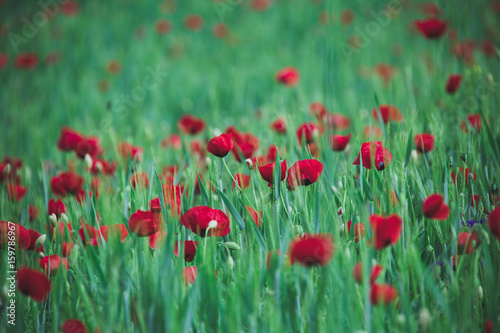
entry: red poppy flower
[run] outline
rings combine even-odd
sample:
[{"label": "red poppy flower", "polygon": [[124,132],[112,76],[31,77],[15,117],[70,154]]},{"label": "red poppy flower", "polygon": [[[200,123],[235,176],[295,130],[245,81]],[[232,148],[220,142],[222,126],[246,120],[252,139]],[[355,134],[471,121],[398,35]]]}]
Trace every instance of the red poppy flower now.
[{"label": "red poppy flower", "polygon": [[7,67],[8,63],[8,59],[9,59],[7,54],[1,53],[0,54],[0,69],[3,69]]},{"label": "red poppy flower", "polygon": [[[383,270],[383,266],[377,264],[373,265],[372,264],[369,280],[370,285],[373,285]],[[363,269],[362,262],[358,262],[354,267],[352,273],[355,280],[358,284],[361,284],[363,280]]]},{"label": "red poppy flower", "polygon": [[179,120],[177,124],[180,131],[185,134],[194,135],[199,134],[203,132],[205,128],[205,121],[202,119],[189,114],[187,114],[182,116]]},{"label": "red poppy flower", "polygon": [[[481,50],[487,57],[491,57],[495,56],[496,52],[495,46],[494,43],[489,40],[484,40],[481,44]],[[1,59],[0,61],[1,63]],[[0,67],[1,69],[1,65]]]},{"label": "red poppy flower", "polygon": [[446,220],[449,216],[450,210],[448,206],[444,202],[443,197],[439,194],[432,194],[427,197],[423,203],[422,210],[425,216],[434,220]]},{"label": "red poppy flower", "polygon": [[461,128],[463,132],[468,133],[469,129],[469,125],[473,129],[480,133],[482,128],[481,115],[479,114],[469,114],[471,115],[467,115],[467,119],[468,125],[464,119],[461,124]]},{"label": "red poppy flower", "polygon": [[373,138],[378,138],[382,136],[382,131],[380,127],[376,126],[374,126],[366,125],[363,130],[364,135],[366,139]]},{"label": "red poppy flower", "polygon": [[385,284],[372,284],[370,291],[370,300],[373,305],[384,304],[388,304],[395,300],[398,296],[397,289],[389,285]]},{"label": "red poppy flower", "polygon": [[[31,240],[29,232],[21,225],[14,222],[0,221],[0,249],[7,249],[7,247],[14,247],[18,250],[24,250],[30,248]],[[15,241],[15,246],[11,246],[13,245],[8,243],[10,242],[12,235],[8,232],[14,233]]]},{"label": "red poppy flower", "polygon": [[248,212],[259,229],[262,225],[262,211],[256,212],[253,208],[249,206],[245,206]]},{"label": "red poppy flower", "polygon": [[154,214],[150,211],[146,211],[138,210],[130,216],[129,221],[129,227],[132,233],[134,233],[140,237],[148,237],[160,230],[161,225],[158,220],[154,216]]},{"label": "red poppy flower", "polygon": [[171,25],[169,21],[164,19],[159,19],[155,24],[155,29],[158,34],[163,35],[168,33],[171,29]]},{"label": "red poppy flower", "polygon": [[41,302],[45,300],[51,290],[51,283],[48,277],[44,273],[25,267],[21,267],[17,272],[16,278],[18,282],[18,289],[22,294],[27,296],[37,302]]},{"label": "red poppy flower", "polygon": [[[225,213],[220,210],[211,208],[207,206],[198,206],[192,208],[182,215],[180,221],[185,227],[201,237],[222,237],[227,235],[230,231],[230,222]],[[207,235],[207,229],[209,230]]]},{"label": "red poppy flower", "polygon": [[135,146],[129,143],[125,142],[122,143],[117,145],[117,150],[124,160],[128,160],[129,158],[132,160],[137,160],[135,161],[140,162],[142,161],[143,153],[144,149],[143,148],[139,146]]},{"label": "red poppy flower", "polygon": [[[240,173],[235,173],[234,176],[236,181],[238,185],[241,189],[245,189],[249,187],[250,183],[251,176]],[[233,183],[233,189],[237,186],[235,185],[237,184]]]},{"label": "red poppy flower", "polygon": [[402,229],[402,221],[400,216],[396,214],[391,215],[386,217],[381,215],[374,214],[370,216],[370,224],[373,231],[374,239],[374,245],[375,249],[379,250],[397,243],[400,237]]},{"label": "red poppy flower", "polygon": [[271,3],[270,0],[252,0],[252,3],[251,3],[253,10],[258,11],[264,11],[268,9]]},{"label": "red poppy flower", "polygon": [[460,74],[450,74],[446,84],[446,91],[450,94],[454,94],[459,88],[462,81],[462,75]]},{"label": "red poppy flower", "polygon": [[[184,240],[184,246],[183,250],[184,254],[184,260],[187,262],[191,262],[193,261],[196,254],[198,243],[197,241],[186,240],[185,242]],[[179,246],[177,241],[174,245],[173,252],[175,256],[179,257]]]},{"label": "red poppy flower", "polygon": [[11,184],[10,182],[6,184],[8,198],[13,202],[18,202],[25,198],[25,195],[26,197],[28,191],[28,187],[24,187],[20,185],[12,183]]},{"label": "red poppy flower", "polygon": [[[364,226],[362,223],[356,223],[354,226],[354,239],[355,243],[358,243],[361,239],[365,237],[366,233]],[[347,223],[347,230],[349,235],[350,235],[352,222],[349,220]]]},{"label": "red poppy flower", "polygon": [[333,238],[331,234],[325,234],[323,235],[319,234],[315,235],[311,234],[312,235],[303,235],[302,237],[292,240],[289,249],[289,256],[292,264],[296,262],[307,267],[318,266],[324,266],[333,258],[334,249]]},{"label": "red poppy flower", "polygon": [[212,28],[212,34],[216,37],[221,39],[226,38],[229,34],[229,29],[226,24],[222,23],[216,23]]},{"label": "red poppy flower", "polygon": [[319,120],[323,119],[326,115],[328,111],[324,105],[320,102],[314,102],[310,104],[309,110],[310,114],[314,116]]},{"label": "red poppy flower", "polygon": [[499,207],[490,212],[490,213],[488,217],[488,225],[493,235],[500,241],[500,207]]},{"label": "red poppy flower", "polygon": [[241,154],[245,160],[246,159],[251,158],[255,152],[259,147],[259,141],[257,137],[250,133],[239,132],[235,127],[231,126],[225,130],[226,133],[231,134],[234,142],[234,146],[232,151],[235,158],[238,162],[242,162]]},{"label": "red poppy flower", "polygon": [[387,86],[390,82],[393,76],[396,69],[392,66],[388,64],[382,63],[375,65],[375,71],[378,75],[383,80],[385,85]]},{"label": "red poppy flower", "polygon": [[284,85],[292,87],[298,84],[300,77],[299,73],[295,68],[291,67],[285,67],[285,68],[277,72],[275,76],[276,81]]},{"label": "red poppy flower", "polygon": [[286,124],[284,118],[281,117],[277,119],[270,124],[270,127],[275,133],[280,134],[286,134],[287,130]]},{"label": "red poppy flower", "polygon": [[70,236],[72,231],[72,226],[70,222],[67,223],[67,224],[63,221],[59,221],[55,226],[50,225],[51,232],[53,236],[53,238],[57,239],[58,238],[69,238],[69,234]]},{"label": "red poppy flower", "polygon": [[[259,172],[263,179],[271,185],[274,184],[274,175],[275,163],[271,163],[258,168]],[[280,182],[284,180],[286,178],[287,170],[287,165],[286,158],[285,160],[281,162],[281,175]]]},{"label": "red poppy flower", "polygon": [[66,207],[64,203],[59,199],[57,199],[57,201],[53,199],[50,199],[48,205],[48,214],[49,216],[53,214],[55,214],[58,219],[62,216],[61,215],[66,213]]},{"label": "red poppy flower", "polygon": [[147,172],[142,172],[138,173],[131,174],[130,181],[132,188],[136,189],[137,186],[142,187],[140,188],[147,189],[149,186],[149,178]]},{"label": "red poppy flower", "polygon": [[304,123],[299,126],[296,131],[296,134],[299,144],[302,144],[302,139],[305,138],[306,142],[306,143],[310,143],[314,141],[314,137],[319,133],[319,130],[317,125],[311,122],[307,122],[309,123]]},{"label": "red poppy flower", "polygon": [[[401,122],[402,120],[402,115],[400,111],[394,106],[390,105],[379,105],[379,110],[383,120],[384,124],[388,124],[391,120],[397,122]],[[377,108],[373,108],[372,111],[372,115],[374,119],[378,121],[379,119],[378,115]]]},{"label": "red poppy flower", "polygon": [[218,157],[224,157],[233,149],[234,145],[231,134],[224,133],[211,139],[208,143],[207,148],[208,152]]},{"label": "red poppy flower", "polygon": [[55,176],[50,180],[50,186],[53,194],[59,196],[64,197],[68,194],[75,195],[82,189],[83,182],[83,178],[75,173],[71,172],[62,172]]},{"label": "red poppy flower", "polygon": [[93,246],[98,246],[102,241],[103,238],[107,242],[110,237],[113,239],[120,239],[121,244],[128,235],[127,227],[123,224],[113,224],[111,225],[103,225],[98,229],[98,233],[94,237],[89,239],[87,243]]},{"label": "red poppy flower", "polygon": [[186,287],[189,284],[194,284],[195,281],[197,277],[197,267],[195,266],[188,266],[190,267],[185,267],[183,270],[183,279],[185,282]]},{"label": "red poppy flower", "polygon": [[[74,243],[64,242],[61,244],[61,248],[62,254],[64,257],[69,257],[74,246]],[[43,246],[42,248],[42,253],[43,251]]]},{"label": "red poppy flower", "polygon": [[276,266],[278,263],[280,255],[281,257],[281,252],[279,249],[275,249],[275,250],[270,251],[267,253],[266,268],[267,269],[268,269],[272,266]]},{"label": "red poppy flower", "polygon": [[297,161],[293,166],[289,168],[288,173],[287,183],[288,187],[292,190],[299,186],[308,186],[318,181],[319,178],[322,173],[324,167],[322,163],[314,159],[307,159],[305,160]]},{"label": "red poppy flower", "polygon": [[348,144],[349,144],[351,136],[351,133],[347,134],[349,135],[344,135],[334,134],[329,137],[329,141],[333,151],[344,151]]},{"label": "red poppy flower", "polygon": [[30,70],[36,68],[38,64],[38,56],[34,53],[21,53],[16,56],[16,57],[14,61],[14,67],[20,69],[26,69]]},{"label": "red poppy flower", "polygon": [[62,2],[61,3],[59,7],[59,8],[62,14],[66,15],[67,16],[74,16],[78,14],[80,10],[80,5],[78,2],[71,0],[66,0]]},{"label": "red poppy flower", "polygon": [[185,27],[193,31],[199,31],[203,28],[204,24],[204,22],[203,18],[198,15],[194,14],[190,14],[185,17],[184,22]]},{"label": "red poppy flower", "polygon": [[454,184],[455,186],[456,184],[457,178],[458,178],[460,182],[460,178],[458,177],[465,177],[465,186],[467,186],[469,178],[469,175],[472,175],[472,180],[476,180],[477,177],[475,171],[471,170],[473,169],[465,168],[465,174],[464,172],[464,168],[462,167],[461,167],[458,172],[458,175],[456,176],[453,169],[451,172],[451,177]]},{"label": "red poppy flower", "polygon": [[[487,333],[494,333],[494,327],[493,322],[492,320],[488,320],[484,322],[484,332]],[[499,5],[500,7],[500,2]]]},{"label": "red poppy flower", "polygon": [[434,135],[426,133],[421,133],[423,134],[416,134],[414,138],[414,142],[417,150],[418,151],[422,153],[427,153],[433,150],[434,148]]},{"label": "red poppy flower", "polygon": [[44,250],[43,245],[41,245],[37,248],[35,248],[37,240],[42,235],[36,231],[32,229],[29,229],[27,230],[30,237],[30,244],[27,250],[38,252],[44,252]]},{"label": "red poppy flower", "polygon": [[167,148],[170,146],[175,149],[180,149],[182,145],[182,141],[180,136],[177,134],[171,134],[168,138],[164,138],[161,142],[161,147],[166,149]]},{"label": "red poppy flower", "polygon": [[457,239],[457,252],[459,255],[466,254],[472,254],[479,243],[478,235],[476,231],[472,232],[473,233],[461,232],[459,233]]},{"label": "red poppy flower", "polygon": [[149,246],[153,249],[158,249],[161,244],[163,244],[164,241],[166,237],[166,232],[163,230],[161,230],[153,234],[149,237]]},{"label": "red poppy flower", "polygon": [[111,60],[108,64],[107,69],[109,73],[113,75],[117,75],[121,72],[122,68],[122,66],[120,62],[116,60]]},{"label": "red poppy flower", "polygon": [[109,175],[113,175],[115,172],[117,168],[117,163],[116,161],[112,162],[97,158],[93,158],[92,160],[92,164],[90,170],[91,174],[95,176],[100,174]]},{"label": "red poppy flower", "polygon": [[431,17],[423,20],[416,20],[415,25],[418,30],[425,38],[430,39],[438,39],[443,36],[446,31],[448,25],[448,21],[442,21],[435,17]]},{"label": "red poppy flower", "polygon": [[383,147],[381,141],[372,141],[363,143],[361,147],[360,152],[355,160],[354,159],[353,165],[360,165],[360,155],[362,159],[363,166],[367,169],[371,170],[373,163],[377,171],[382,171],[389,165],[392,160],[392,155],[387,149]]},{"label": "red poppy flower", "polygon": [[37,260],[42,269],[47,275],[52,276],[56,273],[61,265],[66,266],[66,270],[70,269],[69,268],[69,263],[66,258],[62,258],[57,255],[48,255],[50,256],[45,256],[42,258]]},{"label": "red poppy flower", "polygon": [[342,11],[341,16],[341,21],[343,25],[347,25],[351,24],[354,19],[354,14],[350,9],[346,9]]}]

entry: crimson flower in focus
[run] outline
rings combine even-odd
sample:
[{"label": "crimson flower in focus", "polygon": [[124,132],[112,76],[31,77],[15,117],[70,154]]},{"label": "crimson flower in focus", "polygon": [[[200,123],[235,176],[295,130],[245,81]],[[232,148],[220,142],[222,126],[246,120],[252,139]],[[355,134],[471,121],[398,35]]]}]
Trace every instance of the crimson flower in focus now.
[{"label": "crimson flower in focus", "polygon": [[365,168],[371,170],[373,164],[378,171],[382,171],[389,165],[392,160],[392,154],[388,150],[388,149],[383,147],[381,141],[372,141],[363,143],[361,147],[360,152],[355,160],[354,159],[353,165],[360,165],[360,157],[361,155],[363,165]]},{"label": "crimson flower in focus", "polygon": [[201,237],[222,237],[227,235],[230,231],[230,222],[225,213],[220,210],[211,208],[207,206],[197,206],[192,208],[182,215],[180,221],[185,227]]},{"label": "crimson flower in focus", "polygon": [[146,211],[138,210],[130,216],[129,221],[129,227],[132,233],[133,233],[140,237],[148,237],[160,230],[161,224],[161,220],[158,220],[151,211]]},{"label": "crimson flower in focus", "polygon": [[[274,182],[274,174],[275,164],[277,163],[272,163],[259,167],[258,168],[259,172],[263,179],[271,186]],[[284,180],[286,176],[287,172],[287,165],[286,158],[285,160],[281,162],[281,169],[280,182]]]},{"label": "crimson flower in focus", "polygon": [[289,168],[288,173],[287,184],[290,189],[293,190],[298,186],[308,186],[318,181],[319,178],[322,173],[324,167],[322,163],[314,159],[307,159],[305,160],[297,161],[293,166]]},{"label": "crimson flower in focus", "polygon": [[443,197],[439,194],[432,194],[427,197],[423,203],[422,210],[425,216],[434,220],[446,220],[449,216],[450,210],[448,206],[444,202]]},{"label": "crimson flower in focus", "polygon": [[207,148],[208,152],[209,152],[215,156],[220,157],[224,157],[233,149],[234,145],[231,134],[224,133],[219,136],[217,136],[211,139],[208,143]]}]

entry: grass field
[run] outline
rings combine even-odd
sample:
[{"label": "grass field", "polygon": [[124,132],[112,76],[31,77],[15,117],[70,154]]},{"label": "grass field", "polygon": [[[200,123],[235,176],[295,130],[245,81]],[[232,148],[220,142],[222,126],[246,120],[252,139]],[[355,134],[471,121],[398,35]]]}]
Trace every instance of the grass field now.
[{"label": "grass field", "polygon": [[0,332],[500,332],[500,83],[500,1],[443,1],[434,3],[403,0],[341,1],[317,0],[95,1],[54,0],[30,1],[0,0],[0,280]]}]

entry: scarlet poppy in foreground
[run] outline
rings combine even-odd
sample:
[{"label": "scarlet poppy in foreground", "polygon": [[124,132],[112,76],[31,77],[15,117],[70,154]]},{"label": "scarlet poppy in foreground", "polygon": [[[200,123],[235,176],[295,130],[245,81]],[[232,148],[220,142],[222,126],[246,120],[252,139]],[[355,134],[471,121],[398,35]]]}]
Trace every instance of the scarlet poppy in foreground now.
[{"label": "scarlet poppy in foreground", "polygon": [[421,133],[423,134],[416,134],[414,138],[415,148],[416,146],[417,151],[421,152],[422,153],[427,153],[433,150],[434,148],[434,135],[426,133]]},{"label": "scarlet poppy in foreground", "polygon": [[370,299],[371,303],[375,305],[382,304],[388,304],[394,301],[398,296],[397,289],[389,285],[385,284],[372,284],[370,291]]},{"label": "scarlet poppy in foreground", "polygon": [[[274,175],[275,163],[271,163],[269,164],[268,164],[258,168],[260,174],[265,181],[270,185],[274,184]],[[282,181],[285,179],[287,172],[287,163],[286,158],[285,160],[281,162],[281,170],[280,181]]]},{"label": "scarlet poppy in foreground", "polygon": [[129,227],[132,232],[136,234],[140,237],[148,237],[160,230],[161,224],[161,220],[156,219],[154,215],[151,211],[146,211],[138,210],[130,216],[129,221]]},{"label": "scarlet poppy in foreground", "polygon": [[205,121],[202,119],[189,114],[185,114],[187,115],[184,115],[179,119],[177,124],[180,131],[185,134],[194,135],[199,134],[203,132],[205,128]]},{"label": "scarlet poppy in foreground", "polygon": [[462,81],[462,75],[460,74],[450,74],[446,84],[446,91],[450,94],[454,94],[459,88]]},{"label": "scarlet poppy in foreground", "polygon": [[289,248],[289,252],[290,260],[292,264],[296,262],[307,267],[320,266],[324,266],[329,263],[333,256],[334,250],[333,238],[331,234],[312,234],[308,235],[305,235],[292,241]]},{"label": "scarlet poppy in foreground", "polygon": [[63,323],[62,328],[62,333],[87,333],[87,329],[86,327],[80,320],[76,319],[68,319]]},{"label": "scarlet poppy in foreground", "polygon": [[424,215],[429,218],[436,220],[446,220],[450,214],[450,210],[448,206],[444,202],[443,197],[439,194],[432,194],[427,197],[423,203],[422,210]]},{"label": "scarlet poppy in foreground", "polygon": [[[201,237],[222,237],[227,235],[230,231],[230,222],[225,213],[220,210],[211,208],[207,206],[198,206],[192,208],[181,216],[181,223],[187,228]],[[208,234],[206,233],[208,228]]]},{"label": "scarlet poppy in foreground", "polygon": [[298,161],[288,170],[288,174],[287,183],[288,187],[293,190],[298,186],[307,186],[317,182],[319,178],[323,171],[324,167],[322,163],[314,159],[307,159],[305,160]]},{"label": "scarlet poppy in foreground", "polygon": [[360,165],[360,157],[361,155],[363,165],[365,168],[371,170],[373,164],[378,171],[384,170],[389,164],[392,160],[392,154],[388,150],[388,149],[383,147],[381,141],[372,141],[363,143],[361,147],[360,152],[355,160],[354,159],[353,165]]},{"label": "scarlet poppy in foreground", "polygon": [[277,82],[278,82],[290,87],[294,86],[299,83],[300,77],[299,73],[295,68],[291,67],[285,67],[285,68],[277,72],[275,76]]},{"label": "scarlet poppy in foreground", "polygon": [[[193,261],[196,254],[198,243],[197,241],[187,240],[185,242],[184,240],[183,252],[183,256],[185,261],[187,262],[191,262]],[[173,249],[173,252],[175,256],[179,257],[179,242],[175,242]]]},{"label": "scarlet poppy in foreground", "polygon": [[224,157],[233,149],[234,145],[231,135],[231,134],[224,133],[219,136],[217,136],[213,138],[208,142],[207,149],[210,153],[218,157]]},{"label": "scarlet poppy in foreground", "polygon": [[448,25],[448,21],[442,21],[436,17],[432,17],[422,20],[416,20],[415,25],[418,30],[422,35],[428,39],[438,39],[443,36],[446,31]]},{"label": "scarlet poppy in foreground", "polygon": [[381,114],[383,123],[387,125],[390,121],[401,122],[402,120],[402,114],[395,106],[389,105],[379,105],[378,110],[376,107],[372,109],[372,115],[374,119],[378,121],[379,120],[378,111]]},{"label": "scarlet poppy in foreground", "polygon": [[[0,221],[0,249],[7,249],[8,246],[17,250],[24,250],[29,248],[31,243],[31,238],[29,232],[21,225],[17,223],[4,221]],[[8,244],[10,239],[9,232],[13,232],[15,239],[15,247]]]},{"label": "scarlet poppy in foreground", "polygon": [[489,216],[488,217],[488,225],[493,235],[500,241],[500,207],[499,207],[490,212]]},{"label": "scarlet poppy in foreground", "polygon": [[397,243],[400,237],[402,229],[402,221],[400,216],[396,214],[393,214],[389,216],[385,216],[374,214],[370,216],[370,224],[373,232],[374,240],[374,248],[378,250],[391,246]]},{"label": "scarlet poppy in foreground", "polygon": [[19,291],[23,294],[29,297],[37,302],[41,302],[45,300],[51,290],[51,283],[48,277],[44,273],[25,267],[21,267],[17,272],[16,278],[18,282],[17,286]]}]

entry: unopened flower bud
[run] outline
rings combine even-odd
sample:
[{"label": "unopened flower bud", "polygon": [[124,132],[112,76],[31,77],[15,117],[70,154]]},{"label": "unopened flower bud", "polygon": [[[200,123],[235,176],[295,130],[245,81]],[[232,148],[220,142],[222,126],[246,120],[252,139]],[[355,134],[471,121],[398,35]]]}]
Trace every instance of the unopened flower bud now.
[{"label": "unopened flower bud", "polygon": [[222,243],[230,250],[235,250],[237,251],[241,249],[241,248],[237,243],[233,242],[224,242],[226,243]]},{"label": "unopened flower bud", "polygon": [[416,150],[412,150],[411,153],[411,155],[414,162],[415,160],[415,163],[418,159],[418,154]]},{"label": "unopened flower bud", "polygon": [[57,216],[55,214],[51,214],[49,217],[49,221],[52,226],[56,226],[58,221],[57,220]]},{"label": "unopened flower bud", "polygon": [[69,221],[69,219],[65,213],[62,213],[61,216],[61,220],[62,220],[66,223],[70,222]]},{"label": "unopened flower bud", "polygon": [[228,266],[229,270],[232,270],[233,269],[235,264],[234,265],[234,261],[232,257],[230,256],[228,256],[227,261],[227,268]]},{"label": "unopened flower bud", "polygon": [[88,169],[89,167],[89,170],[92,166],[93,160],[92,162],[92,157],[88,154],[86,154],[84,158],[85,163]]},{"label": "unopened flower bud", "polygon": [[345,224],[342,224],[339,228],[339,236],[342,237],[344,233]]},{"label": "unopened flower bud", "polygon": [[211,220],[208,225],[208,226],[210,229],[214,229],[217,228],[218,222],[217,220]]},{"label": "unopened flower bud", "polygon": [[46,238],[46,234],[42,234],[44,235],[39,236],[37,240],[36,241],[35,245],[35,249],[37,249],[45,243]]},{"label": "unopened flower bud", "polygon": [[4,174],[7,175],[9,174],[11,170],[11,166],[9,162],[5,167],[4,170]]},{"label": "unopened flower bud", "polygon": [[429,325],[431,321],[431,315],[428,309],[426,308],[424,308],[420,311],[419,316],[419,322],[423,329],[426,330]]},{"label": "unopened flower bud", "polygon": [[251,159],[246,159],[245,162],[247,166],[251,169],[253,168],[253,163]]},{"label": "unopened flower bud", "polygon": [[483,290],[482,286],[478,286],[477,295],[478,299],[481,300],[483,299]]}]

